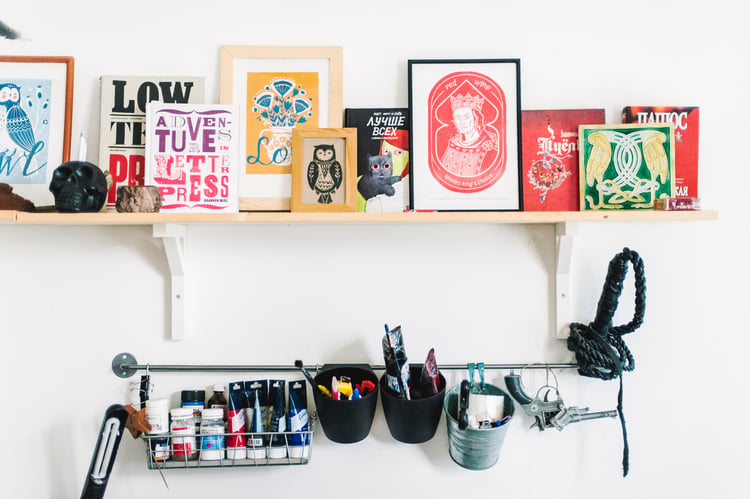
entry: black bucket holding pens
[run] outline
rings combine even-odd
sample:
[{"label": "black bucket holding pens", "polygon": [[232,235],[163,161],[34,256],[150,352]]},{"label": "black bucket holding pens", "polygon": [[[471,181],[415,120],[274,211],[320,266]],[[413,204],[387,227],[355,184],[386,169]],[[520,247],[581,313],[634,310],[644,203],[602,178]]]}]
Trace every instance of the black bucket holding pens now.
[{"label": "black bucket holding pens", "polygon": [[[373,420],[377,404],[378,392],[378,379],[369,364],[339,364],[335,365],[324,365],[314,379],[316,386],[312,388],[318,417],[326,437],[333,442],[342,443],[353,443],[361,441],[368,436]],[[339,380],[346,376],[353,387],[360,385],[360,392],[363,385],[373,387],[356,398],[344,398],[344,394],[339,395],[338,400],[333,397],[323,393],[317,388],[317,384],[331,392],[333,378]]]},{"label": "black bucket holding pens", "polygon": [[[434,436],[441,417],[446,388],[446,381],[443,375],[439,374],[438,392],[424,397],[419,394],[412,393],[411,399],[404,398],[388,387],[387,375],[383,374],[380,380],[380,390],[384,413],[389,431],[395,440],[405,443],[423,443],[429,440]],[[409,364],[410,379],[419,381],[423,368],[422,364]]]}]

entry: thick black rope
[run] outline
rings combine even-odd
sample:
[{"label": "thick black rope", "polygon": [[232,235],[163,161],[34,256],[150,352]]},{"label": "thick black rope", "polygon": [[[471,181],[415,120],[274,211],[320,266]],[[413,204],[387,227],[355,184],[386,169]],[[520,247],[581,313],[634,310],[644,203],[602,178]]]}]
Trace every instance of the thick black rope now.
[{"label": "thick black rope", "polygon": [[[580,375],[608,380],[619,377],[620,385],[618,395],[617,409],[622,429],[623,441],[623,476],[627,476],[629,469],[629,449],[625,421],[622,404],[623,395],[622,372],[634,370],[634,357],[622,339],[623,335],[635,331],[643,322],[645,311],[645,298],[646,286],[644,264],[637,252],[625,248],[610,261],[607,275],[597,309],[596,319],[587,326],[580,323],[571,323],[567,345],[569,350],[574,352],[579,366],[578,371]],[[617,308],[628,266],[628,262],[632,263],[635,275],[635,310],[633,318],[630,323],[616,327],[612,325],[612,319]]]}]

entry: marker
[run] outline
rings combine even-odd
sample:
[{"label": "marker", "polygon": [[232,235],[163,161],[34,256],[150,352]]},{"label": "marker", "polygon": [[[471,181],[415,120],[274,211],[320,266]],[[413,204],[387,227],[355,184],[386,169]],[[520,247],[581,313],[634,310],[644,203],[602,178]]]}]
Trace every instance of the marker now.
[{"label": "marker", "polygon": [[338,388],[339,394],[348,397],[346,398],[351,398],[353,391],[351,381],[348,376],[342,376],[338,382]]},{"label": "marker", "polygon": [[375,386],[373,382],[369,380],[363,380],[361,384],[360,395],[361,396],[367,395],[369,393],[375,389]]},{"label": "marker", "polygon": [[335,400],[340,400],[338,386],[338,381],[336,377],[333,377],[331,383],[331,389],[332,399]]}]

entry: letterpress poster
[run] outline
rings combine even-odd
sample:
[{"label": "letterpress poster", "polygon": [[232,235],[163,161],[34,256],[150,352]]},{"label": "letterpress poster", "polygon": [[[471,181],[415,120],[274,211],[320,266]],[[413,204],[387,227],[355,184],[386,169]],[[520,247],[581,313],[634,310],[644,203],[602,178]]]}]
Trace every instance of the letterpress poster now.
[{"label": "letterpress poster", "polygon": [[146,107],[148,103],[154,101],[184,104],[204,104],[204,77],[130,76],[116,76],[106,75],[100,77],[100,99],[101,103],[100,116],[99,167],[111,174],[113,184],[109,191],[105,205],[106,211],[115,211],[117,188],[121,186],[138,186],[144,184],[145,166],[145,135]]},{"label": "letterpress poster", "polygon": [[146,166],[146,184],[157,186],[162,198],[161,211],[186,212],[238,212],[238,109],[232,105],[207,105],[167,104],[154,102],[147,105]]}]

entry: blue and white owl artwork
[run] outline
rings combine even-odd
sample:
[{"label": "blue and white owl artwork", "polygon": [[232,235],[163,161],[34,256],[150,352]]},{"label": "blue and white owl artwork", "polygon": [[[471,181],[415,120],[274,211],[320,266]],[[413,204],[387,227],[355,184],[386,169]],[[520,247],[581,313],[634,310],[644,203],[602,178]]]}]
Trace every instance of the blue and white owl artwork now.
[{"label": "blue and white owl artwork", "polygon": [[47,148],[50,132],[50,106],[51,80],[24,79],[10,80],[0,76],[0,182],[12,184],[46,184],[48,156]]}]

